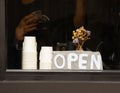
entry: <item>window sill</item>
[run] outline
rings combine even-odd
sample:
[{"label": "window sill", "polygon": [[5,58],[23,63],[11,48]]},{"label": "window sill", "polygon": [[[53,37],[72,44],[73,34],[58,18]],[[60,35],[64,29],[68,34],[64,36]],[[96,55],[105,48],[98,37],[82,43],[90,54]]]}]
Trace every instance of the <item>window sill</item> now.
[{"label": "window sill", "polygon": [[38,70],[7,70],[6,73],[6,80],[9,81],[91,81],[95,82],[93,81],[97,82],[95,81],[100,82],[98,81],[102,82],[106,81],[119,82],[120,80],[120,71],[85,71],[69,70],[64,71],[66,70],[40,70],[42,71]]}]

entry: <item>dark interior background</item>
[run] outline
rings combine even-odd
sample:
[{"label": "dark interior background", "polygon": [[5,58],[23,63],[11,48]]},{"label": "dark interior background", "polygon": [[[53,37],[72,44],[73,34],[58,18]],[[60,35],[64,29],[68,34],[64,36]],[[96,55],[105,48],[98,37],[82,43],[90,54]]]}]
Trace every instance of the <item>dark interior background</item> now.
[{"label": "dark interior background", "polygon": [[[70,15],[73,15],[75,8],[75,0],[36,0],[36,3],[30,4],[31,5],[25,5],[21,3],[21,0],[6,0],[6,30],[8,33],[8,64],[10,67],[10,68],[14,67],[13,68],[17,67],[14,65],[13,67],[13,64],[18,64],[20,65],[20,64],[16,62],[16,63],[15,62],[17,58],[15,56],[11,56],[11,55],[15,55],[16,54],[15,45],[14,43],[15,39],[14,41],[15,28],[23,17],[32,12],[38,10],[42,10],[42,14],[47,15],[50,19],[51,20],[56,20],[64,18]],[[27,6],[27,8],[25,7]],[[11,42],[12,40],[13,42]]]},{"label": "dark interior background", "polygon": [[[66,18],[71,15],[74,15],[75,9],[75,1],[77,0],[35,0],[38,2],[34,4],[28,6],[28,8],[25,8],[25,5],[21,5],[21,0],[6,0],[6,26],[8,46],[8,55],[7,53],[8,58],[8,62],[11,68],[14,63],[15,65],[16,56],[10,56],[15,54],[15,52],[16,52],[14,47],[15,43],[14,36],[15,28],[18,24],[21,18],[23,18],[25,15],[30,13],[34,11],[35,10],[42,10],[42,14],[44,14],[48,16],[51,20],[56,20],[64,18]],[[91,20],[97,21],[103,19],[104,19],[104,23],[112,25],[114,25],[117,30],[117,23],[118,25],[120,21],[119,17],[120,18],[118,14],[120,9],[120,0],[86,0],[88,4],[88,8],[89,24],[94,24],[92,23],[93,21]],[[101,14],[103,14],[105,15],[104,18],[103,18]],[[97,19],[97,20],[93,20],[95,19]],[[103,2],[105,3],[100,3]],[[105,5],[105,9],[104,7]],[[92,8],[89,8],[90,7]],[[94,8],[95,7],[97,8]],[[11,42],[12,41],[14,42]]]}]

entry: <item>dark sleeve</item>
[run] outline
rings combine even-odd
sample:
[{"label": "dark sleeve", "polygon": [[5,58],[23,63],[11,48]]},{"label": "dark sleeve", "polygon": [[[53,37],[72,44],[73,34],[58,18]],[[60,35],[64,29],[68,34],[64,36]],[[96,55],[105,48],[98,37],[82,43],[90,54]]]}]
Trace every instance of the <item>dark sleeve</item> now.
[{"label": "dark sleeve", "polygon": [[113,26],[106,26],[104,29],[103,40],[104,44],[103,42],[103,47],[101,51],[101,53],[103,60],[105,66],[103,66],[107,69],[120,69],[119,66],[120,68],[120,62],[119,64],[120,60],[120,51],[119,47],[120,49],[119,42],[120,38],[119,40],[119,34],[115,31]]}]

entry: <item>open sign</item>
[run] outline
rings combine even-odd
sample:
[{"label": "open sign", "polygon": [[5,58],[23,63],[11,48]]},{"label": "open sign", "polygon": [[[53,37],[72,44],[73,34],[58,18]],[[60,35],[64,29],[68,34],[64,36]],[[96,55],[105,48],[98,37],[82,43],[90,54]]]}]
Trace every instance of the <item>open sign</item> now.
[{"label": "open sign", "polygon": [[52,65],[52,69],[66,69],[81,70],[103,70],[102,58],[99,52],[95,52],[83,51],[54,51],[53,54]]}]

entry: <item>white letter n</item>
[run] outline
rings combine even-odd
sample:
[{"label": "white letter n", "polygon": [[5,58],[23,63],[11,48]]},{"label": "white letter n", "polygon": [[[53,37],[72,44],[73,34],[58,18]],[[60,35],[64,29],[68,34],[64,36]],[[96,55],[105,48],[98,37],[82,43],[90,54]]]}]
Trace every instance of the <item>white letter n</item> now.
[{"label": "white letter n", "polygon": [[91,58],[91,64],[90,69],[95,69],[94,64],[99,71],[101,68],[101,64],[102,60],[101,62],[101,56],[99,55],[98,54],[96,59],[95,55],[92,55]]}]

